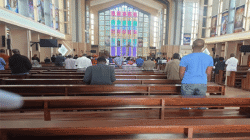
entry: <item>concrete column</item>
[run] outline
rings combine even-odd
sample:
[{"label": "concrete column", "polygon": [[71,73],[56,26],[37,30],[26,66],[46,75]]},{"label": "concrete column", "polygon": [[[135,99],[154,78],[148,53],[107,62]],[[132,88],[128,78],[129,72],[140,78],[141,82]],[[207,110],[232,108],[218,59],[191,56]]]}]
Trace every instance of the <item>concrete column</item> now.
[{"label": "concrete column", "polygon": [[230,54],[233,53],[236,55],[237,49],[237,42],[233,41],[235,42],[227,42],[227,46],[226,51],[227,49],[226,53],[227,51],[226,56],[227,59],[230,58]]},{"label": "concrete column", "polygon": [[27,57],[30,58],[30,33],[29,31],[24,29],[10,28],[10,33],[11,45],[11,49],[19,49],[19,50],[22,56],[23,55]]},{"label": "concrete column", "polygon": [[64,10],[63,5],[63,0],[60,0],[58,1],[59,3],[58,7],[59,5],[59,28],[60,32],[65,33],[64,24],[64,13],[63,8]]},{"label": "concrete column", "polygon": [[[50,57],[51,55],[51,47],[40,47],[40,59],[42,63],[46,57]],[[49,36],[44,36],[40,35],[40,39],[51,39],[51,37]]]},{"label": "concrete column", "polygon": [[0,0],[0,7],[5,7],[5,0]]},{"label": "concrete column", "polygon": [[225,57],[223,56],[221,56],[222,43],[221,45],[221,43],[217,43],[215,49],[215,56],[218,55],[221,57]]},{"label": "concrete column", "polygon": [[[35,43],[32,47],[32,55],[37,54],[37,55],[40,59],[40,44],[38,43],[37,45],[37,49]],[[31,40],[32,42],[39,42],[40,41],[40,37],[39,33],[32,32],[31,35]]]},{"label": "concrete column", "polygon": [[[7,42],[6,41],[7,37],[6,34],[7,36],[6,29],[6,25],[4,24],[0,24],[0,41],[1,45],[0,45],[2,48],[1,49],[5,49],[6,51],[7,47]],[[5,46],[2,46],[2,36],[5,36]],[[4,47],[5,48],[3,48],[3,47]]]}]

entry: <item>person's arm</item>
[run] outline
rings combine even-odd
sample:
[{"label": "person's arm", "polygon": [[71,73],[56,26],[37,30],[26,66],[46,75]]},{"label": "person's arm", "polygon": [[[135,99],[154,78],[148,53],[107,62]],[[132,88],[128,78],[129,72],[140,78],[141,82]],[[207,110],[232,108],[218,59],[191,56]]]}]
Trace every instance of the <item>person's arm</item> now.
[{"label": "person's arm", "polygon": [[115,82],[116,81],[114,69],[111,67],[111,71],[110,69],[111,73],[110,77],[111,75],[110,79],[111,77],[111,82]]},{"label": "person's arm", "polygon": [[37,59],[37,60],[40,64],[40,59],[38,58]]},{"label": "person's arm", "polygon": [[207,66],[206,73],[208,77],[211,75],[213,67],[212,66],[209,66],[208,68]]},{"label": "person's arm", "polygon": [[92,67],[88,67],[85,72],[85,75],[83,80],[86,84],[90,84],[92,75]]},{"label": "person's arm", "polygon": [[182,80],[184,76],[186,68],[187,67],[184,67],[180,66],[179,70],[179,74],[180,80]]}]

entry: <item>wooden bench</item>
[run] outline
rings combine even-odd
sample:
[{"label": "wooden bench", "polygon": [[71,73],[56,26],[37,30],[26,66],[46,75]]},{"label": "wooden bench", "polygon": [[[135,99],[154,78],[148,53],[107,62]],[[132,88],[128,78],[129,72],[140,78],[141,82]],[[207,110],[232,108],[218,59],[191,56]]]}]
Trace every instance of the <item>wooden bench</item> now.
[{"label": "wooden bench", "polygon": [[[83,79],[7,79],[5,78],[1,80],[2,83],[0,84],[5,85],[58,85],[75,84],[81,84],[81,85],[85,84],[83,81]],[[112,84],[181,84],[181,82],[180,80],[176,80],[158,79],[118,79]]]},{"label": "wooden bench", "polygon": [[250,71],[248,71],[247,74],[246,78],[243,78],[242,81],[242,89],[245,90],[250,90]]},{"label": "wooden bench", "polygon": [[246,78],[247,72],[248,71],[235,71],[237,72],[233,71],[230,73],[230,76],[228,76],[228,81],[227,82],[228,84],[227,85],[231,87],[236,87],[240,88],[241,86],[241,80],[244,78]]},{"label": "wooden bench", "polygon": [[[0,88],[1,89],[13,92],[19,94],[23,96],[33,96],[50,95],[48,96],[55,95],[59,96],[78,95],[96,95],[94,94],[103,95],[145,95],[143,94],[150,95],[180,95],[180,91],[181,85],[166,85],[152,84],[136,85],[130,84],[132,85],[124,84],[117,84],[113,85],[1,85]],[[210,93],[210,95],[225,95],[225,86],[218,85],[213,83],[208,83],[207,88],[207,93]]]},{"label": "wooden bench", "polygon": [[[144,96],[139,97],[132,96],[127,98],[121,97],[42,97],[36,98],[29,97],[23,98],[25,102],[23,108],[15,111],[25,110],[23,111],[37,110],[44,111],[44,119],[47,121],[37,120],[31,120],[27,121],[23,120],[11,120],[1,121],[0,132],[2,140],[6,140],[10,137],[17,136],[47,136],[92,135],[121,135],[163,133],[178,133],[187,135],[187,138],[193,138],[200,139],[195,137],[195,134],[228,133],[226,134],[235,133],[250,133],[250,121],[249,116],[250,96],[213,96],[202,98],[188,98],[176,96]],[[117,109],[121,110],[136,109],[158,109],[157,116],[159,117],[155,119],[146,118],[149,116],[144,116],[144,119],[128,120],[127,119],[109,120],[94,118],[83,121],[65,120],[51,120],[51,116],[50,112],[56,110],[68,110],[85,109],[83,110],[97,109],[101,110],[106,109]],[[173,115],[167,112],[169,109],[184,107],[188,106],[193,108],[198,107],[234,107],[236,106],[241,107],[238,111],[238,116],[223,116],[227,114],[220,114],[221,110],[216,110],[219,116],[207,116],[203,117],[201,113],[214,111],[212,110],[198,110],[199,113],[195,115],[193,110],[181,110],[182,113],[188,112],[194,115],[193,116],[189,114],[188,116],[182,115],[183,118],[176,118],[172,117],[168,118],[168,115]],[[122,117],[122,112],[119,116]],[[200,116],[199,120],[196,117]],[[237,139],[239,138],[231,137],[233,138]]]},{"label": "wooden bench", "polygon": [[215,83],[219,84],[224,85],[225,80],[226,78],[225,79],[226,75],[226,71],[220,70],[219,69],[219,74],[216,74],[215,77]]},{"label": "wooden bench", "polygon": [[[165,73],[161,72],[115,72],[116,75],[166,75]],[[86,74],[84,72],[80,73],[76,72],[43,72],[39,74],[44,74],[53,75],[51,74],[56,75],[68,75],[66,74],[73,75],[82,75]]]}]

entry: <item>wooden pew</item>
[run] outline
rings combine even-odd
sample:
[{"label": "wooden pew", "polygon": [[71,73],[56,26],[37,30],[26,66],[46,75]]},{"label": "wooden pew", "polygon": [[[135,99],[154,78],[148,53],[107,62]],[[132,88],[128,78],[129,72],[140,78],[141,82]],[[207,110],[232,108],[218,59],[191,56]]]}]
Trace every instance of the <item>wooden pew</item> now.
[{"label": "wooden pew", "polygon": [[[114,85],[1,85],[0,88],[1,89],[13,92],[19,94],[23,96],[36,96],[47,95],[51,96],[55,95],[59,96],[78,95],[96,95],[94,94],[101,95],[148,95],[180,95],[180,91],[181,85],[165,85],[153,84],[135,85],[121,84],[118,84]],[[208,83],[207,92],[211,95],[225,95],[225,86],[218,85],[213,83]]]},{"label": "wooden pew", "polygon": [[226,75],[226,71],[220,70],[219,69],[219,74],[216,74],[215,77],[215,83],[223,85],[224,84],[226,77],[225,79]]},{"label": "wooden pew", "polygon": [[250,90],[250,71],[248,71],[247,74],[246,78],[243,78],[242,81],[242,86],[241,86],[243,90]]},{"label": "wooden pew", "polygon": [[247,71],[235,71],[237,72],[233,71],[232,71],[230,75],[229,80],[228,86],[233,87],[239,87],[240,89],[241,85],[241,80],[246,77],[247,73]]},{"label": "wooden pew", "polygon": [[[116,75],[166,75],[165,73],[161,72],[115,72]],[[84,72],[80,73],[76,72],[43,72],[39,74],[45,74],[52,75],[50,74],[57,75],[68,75],[66,74],[73,75],[82,75],[86,74]]]},{"label": "wooden pew", "polygon": [[[248,112],[246,112],[250,104],[250,96],[213,96],[202,98],[186,98],[175,96],[144,96],[138,97],[132,96],[127,98],[121,97],[55,97],[23,98],[25,102],[23,108],[16,111],[25,110],[23,111],[36,110],[44,111],[44,119],[47,121],[37,120],[28,121],[20,120],[14,120],[1,121],[0,129],[2,138],[8,139],[9,137],[16,136],[47,136],[92,135],[121,135],[162,133],[178,133],[187,135],[187,138],[193,138],[195,134],[202,133],[202,134],[223,133],[250,133],[250,121]],[[87,110],[92,109],[117,109],[121,110],[136,109],[142,109],[140,108],[153,109],[157,109],[158,120],[154,119],[144,118],[146,119],[126,120],[121,120],[121,118],[117,120],[100,120],[92,117],[92,120],[78,121],[66,120],[60,121],[56,120],[52,120],[50,113],[51,111],[56,110],[56,111],[66,109],[70,110],[83,109]],[[240,116],[225,116],[223,114],[214,118],[206,116],[198,119],[193,116],[193,117],[183,115],[183,118],[175,118],[169,119],[167,115],[172,115],[164,112],[171,108],[177,108],[186,107],[188,106],[193,108],[198,107],[234,107],[236,106],[241,107],[238,114]],[[209,112],[212,110],[200,110],[201,114],[205,112]],[[183,110],[180,112],[195,112],[191,110]],[[232,137],[233,140],[238,138]],[[219,113],[221,110],[217,110]]]},{"label": "wooden pew", "polygon": [[[82,85],[86,83],[83,82],[83,79],[2,79],[2,85],[59,85],[74,84],[78,84]],[[181,84],[181,82],[180,80],[176,80],[158,79],[118,79],[112,84]]]}]

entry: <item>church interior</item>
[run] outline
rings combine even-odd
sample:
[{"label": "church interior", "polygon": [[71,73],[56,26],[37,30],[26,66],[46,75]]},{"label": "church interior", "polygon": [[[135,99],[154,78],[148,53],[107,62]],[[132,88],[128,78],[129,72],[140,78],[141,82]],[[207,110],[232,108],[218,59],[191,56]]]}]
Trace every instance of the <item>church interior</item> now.
[{"label": "church interior", "polygon": [[[250,0],[0,0],[0,117],[0,140],[14,140],[18,139],[35,140],[56,140],[103,139],[108,140],[115,139],[119,140],[132,139],[140,140],[145,139],[206,140],[231,140],[250,140]],[[186,93],[192,86],[206,86],[203,95],[200,87],[192,89],[193,96]],[[192,85],[184,90],[184,85]],[[109,84],[101,84],[109,80]],[[201,84],[197,81],[206,81]],[[195,82],[184,83],[191,80]],[[90,77],[89,84],[87,76]]]}]

